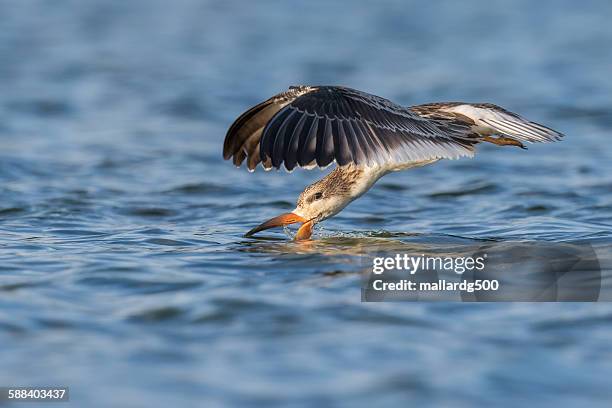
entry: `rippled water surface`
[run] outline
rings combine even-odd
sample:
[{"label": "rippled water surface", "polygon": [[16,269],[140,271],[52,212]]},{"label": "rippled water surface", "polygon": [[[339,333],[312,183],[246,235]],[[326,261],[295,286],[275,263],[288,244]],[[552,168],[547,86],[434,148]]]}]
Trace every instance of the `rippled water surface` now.
[{"label": "rippled water surface", "polygon": [[[72,401],[79,406],[115,406],[318,405],[375,406],[405,403],[450,406],[543,404],[610,405],[612,309],[608,304],[540,304],[360,303],[360,255],[377,245],[395,251],[439,249],[462,242],[536,240],[591,243],[597,248],[612,244],[612,34],[610,2],[430,2],[304,2],[15,1],[0,4],[0,350],[0,385],[70,385]],[[319,239],[305,245],[288,241],[282,230],[261,239],[242,238],[245,231],[269,217],[291,209],[302,188],[322,175],[319,170],[251,174],[222,161],[221,148],[225,130],[236,116],[251,105],[293,84],[342,84],[384,96],[404,105],[447,100],[493,102],[566,133],[564,142],[521,149],[483,146],[474,160],[448,161],[383,178],[369,193],[315,231]]]}]

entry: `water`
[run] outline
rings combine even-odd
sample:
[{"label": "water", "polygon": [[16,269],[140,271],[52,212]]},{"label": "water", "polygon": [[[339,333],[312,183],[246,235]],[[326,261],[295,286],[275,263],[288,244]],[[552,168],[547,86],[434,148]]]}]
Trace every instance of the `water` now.
[{"label": "water", "polygon": [[[361,304],[359,287],[360,255],[375,245],[403,251],[490,240],[532,239],[559,242],[590,242],[598,248],[612,244],[612,92],[611,3],[604,1],[537,3],[531,1],[459,3],[448,0],[429,4],[394,1],[365,5],[348,2],[199,2],[195,1],[69,2],[33,1],[3,2],[0,9],[0,259],[0,385],[69,385],[74,406],[119,406],[316,405],[376,406],[406,403],[453,406],[539,404],[609,406],[612,308],[607,304]],[[288,241],[282,230],[265,234],[270,239],[245,239],[241,234],[265,219],[291,209],[302,187],[323,175],[320,171],[249,173],[221,160],[221,147],[226,128],[245,108],[293,84],[341,84],[368,91],[407,105],[442,100],[491,101],[566,133],[564,142],[521,149],[483,146],[474,160],[448,161],[383,178],[374,189],[318,229],[318,240],[306,245]]]}]

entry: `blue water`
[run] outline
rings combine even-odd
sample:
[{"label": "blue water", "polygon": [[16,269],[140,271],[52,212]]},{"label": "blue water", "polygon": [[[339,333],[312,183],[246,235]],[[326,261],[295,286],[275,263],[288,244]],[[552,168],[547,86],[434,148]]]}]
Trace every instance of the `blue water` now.
[{"label": "blue water", "polygon": [[[598,249],[612,244],[612,3],[607,1],[358,2],[116,1],[24,1],[0,2],[0,385],[69,385],[73,406],[394,406],[410,403],[426,406],[475,406],[566,405],[611,406],[612,308],[609,304],[508,304],[360,303],[360,255],[375,245],[401,251],[489,239],[508,241],[519,239],[591,243]],[[282,231],[265,234],[276,239],[245,239],[243,233],[265,219],[291,209],[302,188],[324,174],[318,170],[251,174],[222,160],[221,151],[225,130],[236,116],[255,103],[294,84],[341,84],[380,95],[405,105],[446,100],[493,102],[566,133],[564,142],[521,149],[483,146],[474,160],[450,161],[385,177],[370,192],[316,230],[317,240],[306,246],[290,242]],[[603,268],[612,268],[610,259],[601,259]]]}]

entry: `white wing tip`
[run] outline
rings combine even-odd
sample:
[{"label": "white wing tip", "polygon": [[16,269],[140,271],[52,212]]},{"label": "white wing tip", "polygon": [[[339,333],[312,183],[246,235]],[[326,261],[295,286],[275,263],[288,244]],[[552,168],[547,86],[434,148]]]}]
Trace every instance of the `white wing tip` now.
[{"label": "white wing tip", "polygon": [[564,136],[564,134],[548,127],[535,122],[530,121],[520,116],[493,105],[489,107],[477,106],[469,104],[462,104],[445,108],[446,111],[460,114],[469,118],[475,122],[474,131],[480,134],[487,136],[491,134],[500,134],[508,136],[522,142],[535,143],[560,141]]}]

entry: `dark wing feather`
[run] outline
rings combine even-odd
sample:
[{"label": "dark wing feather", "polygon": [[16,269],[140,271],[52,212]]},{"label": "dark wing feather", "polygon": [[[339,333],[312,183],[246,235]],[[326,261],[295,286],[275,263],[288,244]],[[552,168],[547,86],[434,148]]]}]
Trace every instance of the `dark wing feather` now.
[{"label": "dark wing feather", "polygon": [[[293,88],[288,91],[281,93],[251,108],[235,120],[228,130],[224,143],[223,154],[225,160],[234,157],[233,161],[235,165],[240,166],[245,157],[248,157],[247,165],[249,170],[254,170],[261,161],[259,152],[261,148],[263,130],[273,117],[287,104],[296,97],[300,93]],[[263,164],[265,168],[271,168],[271,160],[266,160]],[[268,147],[273,145],[267,144]]]},{"label": "dark wing feather", "polygon": [[250,171],[261,161],[266,169],[283,165],[290,171],[296,167],[326,166],[335,161],[341,166],[353,163],[359,165],[386,165],[428,160],[438,158],[454,158],[473,155],[473,145],[478,142],[469,131],[469,124],[449,126],[444,122],[422,117],[410,110],[379,97],[348,88],[323,86],[317,87],[291,87],[287,92],[279,94],[252,108],[238,118],[228,131],[224,146],[224,157],[228,159],[233,156],[238,165],[247,157]]}]

